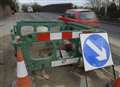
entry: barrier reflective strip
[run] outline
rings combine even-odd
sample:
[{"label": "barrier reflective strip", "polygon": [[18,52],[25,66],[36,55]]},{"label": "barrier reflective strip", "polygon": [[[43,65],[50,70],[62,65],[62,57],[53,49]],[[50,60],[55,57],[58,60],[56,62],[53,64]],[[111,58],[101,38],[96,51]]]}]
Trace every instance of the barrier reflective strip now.
[{"label": "barrier reflective strip", "polygon": [[40,41],[45,41],[50,40],[50,33],[48,32],[43,33],[37,34],[37,40]]},{"label": "barrier reflective strip", "polygon": [[80,33],[82,32],[73,32],[72,34],[72,38],[79,38],[80,37]]},{"label": "barrier reflective strip", "polygon": [[62,33],[51,33],[50,36],[50,40],[55,40],[62,39]]},{"label": "barrier reflective strip", "polygon": [[37,34],[37,40],[40,41],[46,41],[53,40],[66,39],[79,38],[79,34],[82,32],[64,32],[56,33],[44,32],[45,33],[41,33]]},{"label": "barrier reflective strip", "polygon": [[72,37],[72,32],[62,32],[62,39],[71,39]]},{"label": "barrier reflective strip", "polygon": [[20,61],[22,62],[17,62],[17,77],[20,78],[26,77],[28,74],[25,63],[23,62],[25,61]]}]

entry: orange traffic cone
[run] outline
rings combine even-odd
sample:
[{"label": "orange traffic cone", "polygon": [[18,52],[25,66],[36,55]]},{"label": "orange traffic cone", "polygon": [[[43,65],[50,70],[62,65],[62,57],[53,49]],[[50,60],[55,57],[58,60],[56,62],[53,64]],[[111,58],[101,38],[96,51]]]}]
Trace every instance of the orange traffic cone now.
[{"label": "orange traffic cone", "polygon": [[118,77],[115,81],[114,87],[120,87],[120,77]]},{"label": "orange traffic cone", "polygon": [[31,80],[28,75],[28,74],[25,63],[23,57],[22,50],[21,49],[17,49],[16,57],[17,61],[17,74],[16,87],[31,87]]}]

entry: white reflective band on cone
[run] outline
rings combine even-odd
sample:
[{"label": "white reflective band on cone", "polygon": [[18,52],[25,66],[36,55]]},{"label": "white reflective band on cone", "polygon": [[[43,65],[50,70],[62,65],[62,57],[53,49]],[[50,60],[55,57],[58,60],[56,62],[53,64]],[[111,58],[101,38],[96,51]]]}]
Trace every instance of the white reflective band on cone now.
[{"label": "white reflective band on cone", "polygon": [[21,77],[20,78],[24,77],[28,75],[26,67],[24,61],[20,61],[22,62],[17,62],[17,77]]}]

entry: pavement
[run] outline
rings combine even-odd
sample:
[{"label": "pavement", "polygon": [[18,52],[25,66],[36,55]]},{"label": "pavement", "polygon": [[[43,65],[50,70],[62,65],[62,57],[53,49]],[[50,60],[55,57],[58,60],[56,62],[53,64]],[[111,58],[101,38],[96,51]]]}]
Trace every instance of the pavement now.
[{"label": "pavement", "polygon": [[[88,84],[87,85],[90,87],[106,87],[106,84],[110,83],[114,78],[113,74],[108,74],[102,70],[96,70],[86,73],[85,74],[84,70],[78,67],[71,65],[73,66],[68,66],[52,68],[49,72],[50,78],[51,76],[50,80],[39,78],[41,76],[35,75],[32,77],[34,82],[36,85],[36,87],[86,87],[86,75]],[[11,43],[10,30],[16,22],[16,21],[23,20],[44,20],[46,17],[46,20],[54,20],[58,16],[57,14],[49,13],[38,13],[34,14],[22,13],[18,13],[13,16],[9,17],[8,19],[2,20],[0,22],[0,60],[0,87],[10,87],[11,83],[16,79],[16,62],[14,54],[14,49]],[[120,45],[119,34],[119,30],[117,31],[111,32],[114,30],[109,28],[111,28],[111,27],[117,30],[120,27],[107,24],[103,24],[103,29],[106,29],[109,33],[110,37],[109,39],[111,43],[111,47],[113,56],[113,59],[117,68],[115,68],[117,72],[120,71],[120,66],[118,66],[120,62],[120,50],[119,52]],[[111,68],[108,68],[106,69],[111,71]]]}]

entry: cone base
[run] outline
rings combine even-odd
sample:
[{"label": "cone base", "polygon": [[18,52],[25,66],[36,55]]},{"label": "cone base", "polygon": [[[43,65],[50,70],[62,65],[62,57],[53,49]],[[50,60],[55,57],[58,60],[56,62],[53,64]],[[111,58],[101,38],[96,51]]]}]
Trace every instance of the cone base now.
[{"label": "cone base", "polygon": [[23,78],[18,78],[16,81],[16,87],[31,87],[32,82],[31,81],[31,80],[28,76]]},{"label": "cone base", "polygon": [[119,77],[115,80],[115,84],[114,87],[120,87],[120,77]]}]

